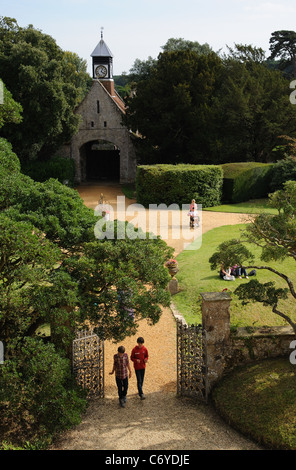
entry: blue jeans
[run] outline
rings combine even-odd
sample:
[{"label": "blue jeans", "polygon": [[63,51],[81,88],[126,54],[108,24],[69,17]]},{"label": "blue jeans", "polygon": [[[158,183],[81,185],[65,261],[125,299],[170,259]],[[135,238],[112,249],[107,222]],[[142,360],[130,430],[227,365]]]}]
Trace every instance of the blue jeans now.
[{"label": "blue jeans", "polygon": [[233,275],[234,274],[236,276],[243,276],[241,275],[247,276],[247,273],[245,268],[243,267],[237,267],[234,271]]},{"label": "blue jeans", "polygon": [[247,273],[245,268],[243,267],[239,268],[237,269],[239,269],[239,273],[238,275],[240,276],[245,275],[243,276],[247,276]]},{"label": "blue jeans", "polygon": [[146,369],[138,369],[140,370],[135,370],[136,375],[137,379],[137,384],[139,396],[141,396],[143,395],[143,391],[142,389],[144,380],[145,370]]}]

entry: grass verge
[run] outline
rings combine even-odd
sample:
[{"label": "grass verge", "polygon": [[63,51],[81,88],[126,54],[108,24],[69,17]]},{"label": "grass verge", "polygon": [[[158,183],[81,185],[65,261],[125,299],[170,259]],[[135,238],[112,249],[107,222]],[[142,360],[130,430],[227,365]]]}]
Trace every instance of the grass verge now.
[{"label": "grass verge", "polygon": [[296,384],[295,365],[290,364],[288,358],[267,360],[237,369],[222,379],[212,392],[212,398],[214,405],[218,412],[230,425],[261,444],[274,450],[296,450]]},{"label": "grass verge", "polygon": [[264,212],[266,213],[275,214],[278,212],[277,209],[271,208],[268,204],[269,199],[259,199],[251,200],[244,202],[233,204],[225,204],[213,207],[203,208],[203,210],[207,211],[220,212],[235,213],[256,214]]}]

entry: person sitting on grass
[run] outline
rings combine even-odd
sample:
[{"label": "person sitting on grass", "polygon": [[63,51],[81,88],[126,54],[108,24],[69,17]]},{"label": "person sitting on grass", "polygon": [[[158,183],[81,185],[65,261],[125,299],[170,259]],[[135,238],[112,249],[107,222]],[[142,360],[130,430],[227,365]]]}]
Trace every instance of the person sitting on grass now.
[{"label": "person sitting on grass", "polygon": [[233,276],[231,273],[231,268],[225,268],[222,264],[220,270],[219,275],[221,279],[226,280],[232,281],[235,280],[234,274]]},{"label": "person sitting on grass", "polygon": [[237,264],[235,264],[235,265],[231,267],[231,275],[232,275],[239,278],[240,279],[242,279],[242,276],[243,274],[246,279],[249,279],[247,272],[245,268],[240,266]]}]

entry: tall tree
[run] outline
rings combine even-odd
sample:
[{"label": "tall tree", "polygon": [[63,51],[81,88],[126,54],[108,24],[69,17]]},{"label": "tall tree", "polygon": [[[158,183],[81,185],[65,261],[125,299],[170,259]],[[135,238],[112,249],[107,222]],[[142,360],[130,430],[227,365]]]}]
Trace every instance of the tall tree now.
[{"label": "tall tree", "polygon": [[[160,48],[165,52],[192,51],[199,55],[206,54],[213,52],[209,45],[207,43],[201,44],[196,41],[192,41],[186,40],[182,38],[171,38],[167,40],[165,45]],[[129,81],[136,83],[151,76],[152,70],[156,67],[157,63],[157,59],[153,58],[149,55],[148,59],[143,61],[137,58],[129,72]]]},{"label": "tall tree", "polygon": [[235,43],[234,48],[227,46],[228,52],[227,58],[232,58],[241,62],[250,62],[263,63],[265,60],[265,52],[262,48],[258,48],[251,45],[246,45]]},{"label": "tall tree", "polygon": [[279,135],[286,134],[295,135],[296,127],[295,128],[296,108],[288,101],[288,81],[280,71],[268,68],[260,54],[255,53],[254,48],[237,47],[230,51],[230,55],[223,58],[223,68],[221,68],[219,80],[220,85],[212,101],[214,114],[213,120],[217,131],[213,134],[217,140],[215,145],[217,161],[259,161],[264,162],[269,161],[274,147],[280,143]]},{"label": "tall tree", "polygon": [[136,59],[134,63],[129,72],[129,81],[132,83],[136,83],[151,76],[152,71],[156,65],[157,63],[157,59],[153,59],[150,55],[147,60],[143,61],[139,60],[141,59]]},{"label": "tall tree", "polygon": [[216,54],[201,55],[189,50],[184,51],[164,52],[159,55],[156,66],[152,69],[151,74],[148,78],[140,81],[137,85],[136,95],[127,102],[128,107],[126,120],[129,127],[143,135],[145,139],[140,142],[151,147],[150,158],[160,162],[197,162],[203,159],[206,154],[208,159],[211,153],[208,145],[211,126],[210,105],[214,91],[218,70],[221,65],[221,61]]},{"label": "tall tree", "polygon": [[219,163],[235,161],[269,161],[274,147],[279,144],[279,136],[283,134],[295,135],[296,108],[288,100],[288,82],[281,72],[270,68],[265,63],[263,51],[254,47],[236,44],[227,56],[220,58],[214,52],[200,55],[188,49],[161,53],[149,73],[138,82],[135,96],[127,100],[128,108],[126,118],[128,126],[142,135],[143,139],[137,141],[139,158],[146,163],[162,162],[209,163]]},{"label": "tall tree", "polygon": [[91,76],[87,72],[87,61],[79,57],[77,53],[66,51],[65,50],[63,60],[64,63],[63,68],[63,76],[66,81],[75,85],[75,88],[79,90],[78,102],[82,101],[85,96],[90,88],[92,84],[92,80]]},{"label": "tall tree", "polygon": [[3,93],[3,101],[0,105],[0,129],[6,123],[10,123],[19,124],[22,119],[22,106],[14,100],[11,93],[7,89],[4,83],[0,80],[0,85],[2,89]]},{"label": "tall tree", "polygon": [[208,43],[202,44],[198,43],[200,42],[194,41],[186,40],[182,38],[169,38],[164,46],[161,47],[164,52],[183,51],[189,50],[195,52],[199,55],[206,54],[213,52],[211,48]]},{"label": "tall tree", "polygon": [[271,52],[270,59],[280,58],[281,62],[281,68],[286,68],[289,63],[292,69],[292,75],[296,78],[296,32],[287,30],[279,30],[281,31],[276,31],[271,34],[270,42],[270,50]]},{"label": "tall tree", "polygon": [[83,96],[88,78],[87,74],[81,71],[82,64],[72,56],[61,49],[53,38],[36,29],[31,25],[25,28],[21,28],[14,19],[1,17],[0,22],[0,63],[1,77],[16,101],[20,103],[23,109],[23,119],[21,124],[16,128],[7,123],[2,129],[2,135],[12,143],[15,150],[21,160],[33,159],[37,157],[45,159],[53,153],[60,145],[69,140],[76,131],[79,123],[79,118],[73,111]]}]

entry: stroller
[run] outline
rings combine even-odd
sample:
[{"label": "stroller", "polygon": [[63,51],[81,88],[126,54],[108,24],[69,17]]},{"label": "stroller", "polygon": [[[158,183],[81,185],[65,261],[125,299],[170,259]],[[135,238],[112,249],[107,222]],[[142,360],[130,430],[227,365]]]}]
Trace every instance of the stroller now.
[{"label": "stroller", "polygon": [[197,209],[197,204],[195,203],[195,199],[192,199],[190,206],[188,215],[190,218],[190,228],[197,227],[199,226],[199,219]]},{"label": "stroller", "polygon": [[195,199],[192,199],[189,209],[189,211],[187,215],[189,215],[190,219],[189,226],[192,227],[199,227],[199,218],[197,214],[197,205],[195,201]]},{"label": "stroller", "polygon": [[190,218],[190,228],[197,227],[199,227],[199,221],[200,219],[198,215],[197,210],[190,210],[188,214]]}]

